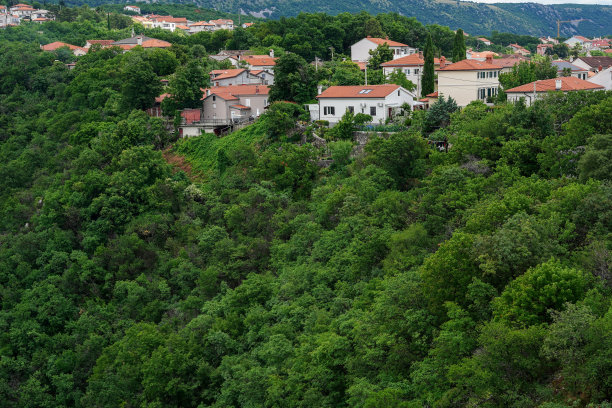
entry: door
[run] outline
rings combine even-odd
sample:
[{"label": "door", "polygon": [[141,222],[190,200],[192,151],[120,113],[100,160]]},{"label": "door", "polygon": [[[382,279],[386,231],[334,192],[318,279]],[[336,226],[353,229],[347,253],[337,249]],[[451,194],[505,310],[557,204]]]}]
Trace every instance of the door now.
[{"label": "door", "polygon": [[392,112],[392,107],[389,107],[388,110],[388,118],[391,118],[392,116],[393,110]]}]

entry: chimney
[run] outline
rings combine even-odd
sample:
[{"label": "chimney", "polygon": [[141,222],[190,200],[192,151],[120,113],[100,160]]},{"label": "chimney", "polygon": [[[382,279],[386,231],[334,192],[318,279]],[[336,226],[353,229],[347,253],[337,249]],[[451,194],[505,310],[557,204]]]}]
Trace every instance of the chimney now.
[{"label": "chimney", "polygon": [[270,54],[269,52],[270,57],[274,58],[274,50],[272,49],[270,49]]},{"label": "chimney", "polygon": [[562,80],[560,79],[556,79],[555,82],[555,88],[557,91],[561,90],[562,86]]},{"label": "chimney", "polygon": [[603,69],[602,65],[599,65],[598,70],[597,72],[601,72]]},{"label": "chimney", "polygon": [[425,58],[423,56],[423,52],[421,51],[419,51],[419,58],[421,59]]},{"label": "chimney", "polygon": [[317,85],[317,95],[320,95],[322,92],[322,85],[318,84],[320,85]]},{"label": "chimney", "polygon": [[441,56],[440,59],[440,68],[444,68],[446,64],[446,58],[443,56]]},{"label": "chimney", "polygon": [[492,64],[493,62],[492,63],[493,58],[491,54],[487,54],[486,59],[486,64]]},{"label": "chimney", "polygon": [[140,37],[137,37],[137,43],[138,45],[142,46],[143,40],[142,36],[138,36]]},{"label": "chimney", "polygon": [[372,38],[369,34],[366,38]]}]

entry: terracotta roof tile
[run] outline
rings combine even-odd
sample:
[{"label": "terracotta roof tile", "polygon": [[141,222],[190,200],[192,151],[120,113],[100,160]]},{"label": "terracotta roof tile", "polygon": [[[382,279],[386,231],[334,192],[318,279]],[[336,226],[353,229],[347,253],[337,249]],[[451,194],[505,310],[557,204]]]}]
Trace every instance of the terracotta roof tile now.
[{"label": "terracotta roof tile", "polygon": [[331,86],[321,93],[317,98],[384,98],[399,88],[399,85],[391,84],[386,84],[382,85],[372,85],[364,86],[366,85],[354,86]]},{"label": "terracotta roof tile", "polygon": [[208,89],[202,89],[204,96],[201,98],[204,99],[208,96],[206,94],[209,90],[210,95],[214,94],[226,100],[234,100],[238,99],[237,96],[244,95],[269,95],[269,86],[265,85],[247,84],[245,85],[236,85],[224,86],[212,87]]},{"label": "terracotta roof tile", "polygon": [[53,51],[58,49],[59,48],[63,47],[67,47],[72,50],[81,49],[83,48],[73,45],[62,42],[53,42],[40,47],[45,51]]},{"label": "terracotta roof tile", "polygon": [[[541,92],[556,91],[556,81],[561,80],[562,82],[561,91],[570,91],[587,90],[604,89],[604,87],[575,77],[563,77],[559,78],[556,78],[544,80],[536,81],[536,92]],[[526,93],[533,92],[534,86],[534,82],[506,90],[505,93]]]},{"label": "terracotta roof tile", "polygon": [[439,71],[453,71],[476,70],[483,70],[502,69],[502,67],[498,65],[493,61],[492,63],[488,63],[485,61],[480,61],[471,59],[467,59],[445,66],[444,68],[440,68]]},{"label": "terracotta roof tile", "polygon": [[405,44],[394,41],[387,39],[371,37],[366,37],[366,39],[378,45],[388,44],[391,47],[407,47],[407,45]]},{"label": "terracotta roof tile", "polygon": [[[415,53],[410,55],[389,61],[381,64],[381,66],[385,67],[402,66],[413,66],[424,65],[424,60],[419,54]],[[439,65],[440,61],[438,58],[434,58],[434,65]]]},{"label": "terracotta roof tile", "polygon": [[225,70],[214,70],[209,73],[214,76],[214,80],[233,78],[237,76],[246,71],[245,69],[229,69]]},{"label": "terracotta roof tile", "polygon": [[251,108],[247,106],[243,105],[235,104],[237,105],[232,105],[229,107],[234,108],[242,110],[250,110]]},{"label": "terracotta roof tile", "polygon": [[242,59],[250,65],[253,66],[272,66],[276,65],[277,58],[274,58],[267,55],[242,55]]}]

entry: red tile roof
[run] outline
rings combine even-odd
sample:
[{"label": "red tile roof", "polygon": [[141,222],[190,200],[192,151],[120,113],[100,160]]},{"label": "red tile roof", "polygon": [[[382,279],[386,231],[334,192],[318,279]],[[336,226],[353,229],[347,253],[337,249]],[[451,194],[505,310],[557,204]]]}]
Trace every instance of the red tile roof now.
[{"label": "red tile roof", "polygon": [[[389,61],[381,64],[382,67],[409,66],[417,66],[424,65],[424,59],[420,57],[421,56],[417,53]],[[434,65],[439,65],[440,61],[438,58],[434,58]]]},{"label": "red tile roof", "polygon": [[[372,85],[364,86],[366,85],[354,86],[331,86],[321,93],[317,98],[384,98],[399,88],[399,85],[391,84],[386,84],[382,85]],[[363,92],[368,91],[370,92]]]},{"label": "red tile roof", "polygon": [[467,59],[451,64],[439,69],[439,71],[454,71],[477,70],[483,70],[502,69],[502,67],[496,64],[494,59],[492,63],[488,63],[485,61],[480,61],[471,59]]},{"label": "red tile roof", "polygon": [[267,55],[243,55],[242,60],[246,61],[249,65],[254,66],[272,66],[276,65],[277,58],[274,58]]},{"label": "red tile roof", "polygon": [[233,20],[227,19],[218,19],[216,20],[210,20],[210,23],[212,23],[216,25],[231,24],[233,24]]},{"label": "red tile roof", "polygon": [[191,24],[191,26],[214,26],[214,24],[206,21],[201,21]]},{"label": "red tile roof", "polygon": [[187,24],[187,18],[181,17],[163,16],[159,16],[161,17],[157,17],[154,19],[160,22],[177,23],[183,23]]},{"label": "red tile roof", "polygon": [[171,96],[171,94],[167,93],[165,93],[155,98],[155,102],[157,103],[161,103],[166,98]]},{"label": "red tile roof", "polygon": [[176,29],[177,28],[184,30],[189,30],[189,27],[185,25],[176,25]]},{"label": "red tile roof", "polygon": [[112,45],[113,42],[115,42],[115,40],[87,40],[87,42],[93,45],[94,44],[99,44],[103,46],[108,46]]},{"label": "red tile roof", "polygon": [[438,96],[438,91],[425,95],[429,98],[437,98]]},{"label": "red tile roof", "polygon": [[[551,79],[536,81],[536,92],[545,92],[558,90],[556,88],[556,81],[561,80],[562,82],[561,91],[570,91],[587,90],[604,89],[604,87],[575,77],[563,77]],[[534,88],[534,82],[506,90],[505,93],[526,93],[533,92]]]},{"label": "red tile roof", "polygon": [[53,51],[58,49],[59,48],[63,47],[67,47],[71,50],[83,49],[82,48],[74,45],[73,45],[62,42],[54,42],[52,43],[41,46],[42,50],[47,51]]},{"label": "red tile roof", "polygon": [[244,95],[269,95],[269,87],[266,85],[254,85],[248,84],[246,85],[236,85],[224,86],[212,87],[208,89],[202,89],[204,96],[201,98],[204,99],[208,96],[206,94],[209,90],[210,95],[214,94],[226,100],[233,100],[238,99],[237,96]]},{"label": "red tile roof", "polygon": [[378,45],[388,44],[391,47],[407,47],[407,45],[405,44],[394,41],[387,39],[371,37],[366,37],[366,39]]},{"label": "red tile roof", "polygon": [[152,39],[144,41],[143,40],[142,47],[145,48],[167,48],[172,46],[172,44],[168,42],[162,40],[156,39]]},{"label": "red tile roof", "polygon": [[470,52],[470,59],[485,59],[489,56],[496,57],[494,56],[498,56],[498,54],[494,52],[490,51],[484,51],[482,52]]},{"label": "red tile roof", "polygon": [[245,69],[229,69],[225,70],[214,70],[209,73],[214,76],[214,80],[233,78],[237,76],[246,71]]},{"label": "red tile roof", "polygon": [[240,105],[239,104],[235,105],[232,105],[229,107],[238,109],[243,110],[247,110],[252,109],[249,107],[244,105]]}]

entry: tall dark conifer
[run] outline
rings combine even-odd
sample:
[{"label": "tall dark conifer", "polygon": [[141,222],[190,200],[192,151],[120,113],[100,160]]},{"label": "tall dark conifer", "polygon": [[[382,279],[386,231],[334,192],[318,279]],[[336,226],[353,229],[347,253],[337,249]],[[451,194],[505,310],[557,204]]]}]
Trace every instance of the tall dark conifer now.
[{"label": "tall dark conifer", "polygon": [[428,35],[426,45],[424,51],[424,66],[422,80],[422,84],[421,93],[423,97],[430,93],[434,92],[434,50],[433,43],[431,35]]},{"label": "tall dark conifer", "polygon": [[457,62],[466,59],[466,49],[464,37],[464,33],[462,29],[457,29],[454,41],[452,61]]}]

